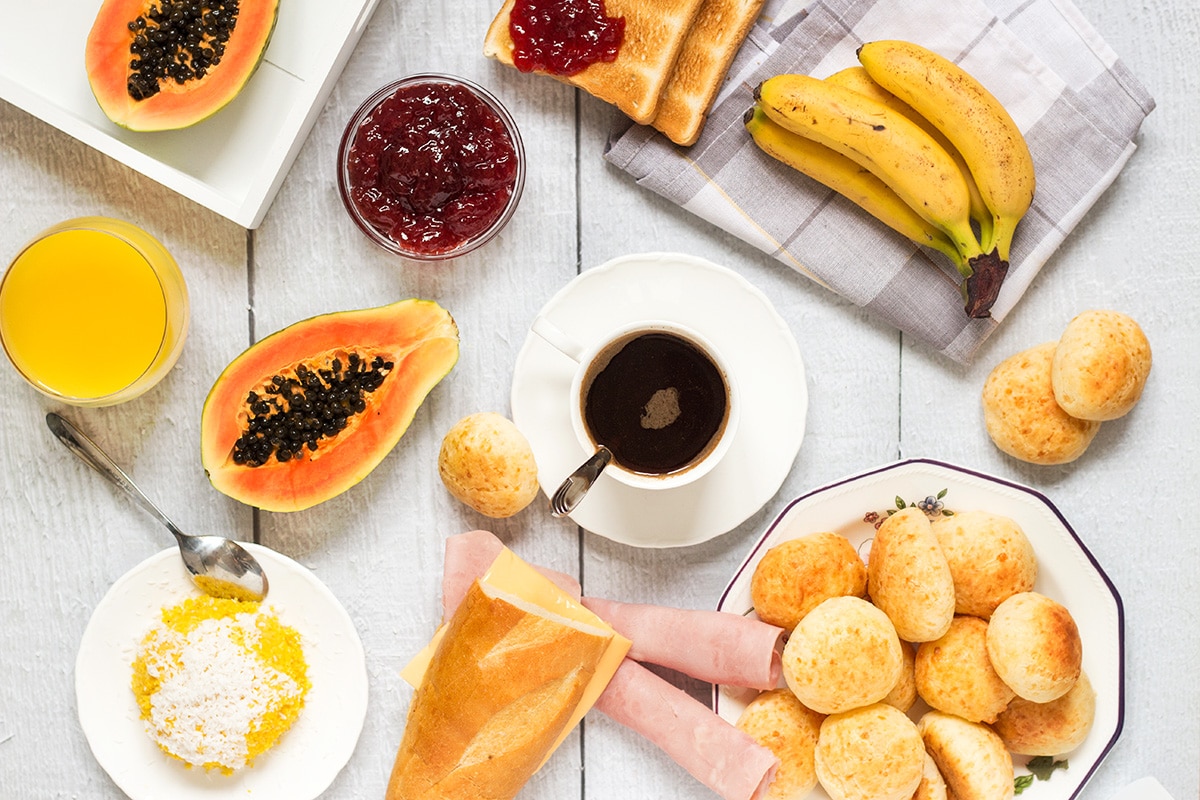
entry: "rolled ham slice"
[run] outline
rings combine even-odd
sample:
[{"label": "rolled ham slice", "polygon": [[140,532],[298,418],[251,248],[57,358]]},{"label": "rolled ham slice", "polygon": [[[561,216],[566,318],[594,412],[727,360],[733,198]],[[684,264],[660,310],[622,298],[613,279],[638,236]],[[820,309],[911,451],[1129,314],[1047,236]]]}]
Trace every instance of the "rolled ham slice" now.
[{"label": "rolled ham slice", "polygon": [[779,687],[781,672],[780,644],[784,629],[751,618],[714,610],[688,610],[586,597],[581,602],[633,643],[627,658],[667,667],[706,682],[765,690]]},{"label": "rolled ham slice", "polygon": [[[489,531],[477,530],[448,537],[445,546],[444,567],[442,588],[443,600],[443,620],[449,620],[462,601],[474,580],[483,576],[505,547],[501,540]],[[533,565],[537,570],[574,598],[579,600],[581,593],[580,583],[573,576]]]},{"label": "rolled ham slice", "polygon": [[765,797],[780,763],[771,751],[715,714],[710,708],[627,657],[594,706],[603,713],[647,738],[692,775],[726,800],[758,800]]}]

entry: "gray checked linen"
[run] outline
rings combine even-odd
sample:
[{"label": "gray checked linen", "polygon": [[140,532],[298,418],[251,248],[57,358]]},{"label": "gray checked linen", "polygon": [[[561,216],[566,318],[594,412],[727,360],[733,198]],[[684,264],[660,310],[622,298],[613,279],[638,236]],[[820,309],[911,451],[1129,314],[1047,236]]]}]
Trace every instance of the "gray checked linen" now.
[{"label": "gray checked linen", "polygon": [[[1134,138],[1155,102],[1069,0],[826,0],[805,5],[792,1],[775,6],[771,1],[737,57],[697,144],[681,149],[648,127],[634,125],[612,132],[605,158],[644,186],[789,265],[956,361],[969,364],[979,346],[1013,308],[1047,260],[1115,178],[1135,149]],[[1033,206],[1016,231],[1007,279],[988,319],[970,320],[962,309],[957,271],[944,256],[908,242],[846,200],[761,152],[746,133],[741,118],[752,103],[752,88],[771,75],[795,71],[822,77],[858,62],[854,51],[864,42],[884,38],[913,40],[954,60],[978,78],[1005,105],[1027,138],[1035,163],[1037,186]]]}]

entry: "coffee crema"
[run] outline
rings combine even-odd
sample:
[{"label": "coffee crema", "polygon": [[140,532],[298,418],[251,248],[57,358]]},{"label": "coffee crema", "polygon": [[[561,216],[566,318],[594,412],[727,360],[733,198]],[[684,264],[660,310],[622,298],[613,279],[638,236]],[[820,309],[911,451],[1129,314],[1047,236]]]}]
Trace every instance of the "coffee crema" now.
[{"label": "coffee crema", "polygon": [[617,339],[597,356],[583,380],[583,421],[592,440],[611,449],[615,463],[630,472],[652,475],[667,475],[688,469],[714,449],[729,418],[729,388],[720,369],[701,348],[681,336],[661,331],[642,332]]}]

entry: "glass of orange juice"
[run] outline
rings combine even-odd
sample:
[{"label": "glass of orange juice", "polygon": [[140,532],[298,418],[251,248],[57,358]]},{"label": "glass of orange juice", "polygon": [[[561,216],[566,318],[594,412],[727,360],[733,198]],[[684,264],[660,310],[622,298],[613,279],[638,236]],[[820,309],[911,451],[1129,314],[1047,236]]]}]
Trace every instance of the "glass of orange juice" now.
[{"label": "glass of orange juice", "polygon": [[83,217],[62,222],[40,233],[19,252],[0,281],[0,342],[13,366],[35,389],[57,400],[79,406],[110,406],[137,397],[159,382],[177,361],[187,332],[189,306],[186,285],[176,262],[158,240],[132,223],[101,217]]}]

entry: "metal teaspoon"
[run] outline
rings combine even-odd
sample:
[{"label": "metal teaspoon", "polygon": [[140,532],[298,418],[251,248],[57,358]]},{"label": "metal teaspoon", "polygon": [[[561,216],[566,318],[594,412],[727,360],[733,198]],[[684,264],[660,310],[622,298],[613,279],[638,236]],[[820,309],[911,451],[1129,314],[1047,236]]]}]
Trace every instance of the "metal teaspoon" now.
[{"label": "metal teaspoon", "polygon": [[581,501],[612,458],[612,452],[602,444],[594,454],[564,480],[553,494],[550,503],[552,515],[557,518],[567,516]]},{"label": "metal teaspoon", "polygon": [[143,494],[121,468],[90,439],[60,415],[50,411],[46,417],[47,424],[56,437],[74,454],[131,497],[140,507],[160,521],[175,536],[185,565],[197,586],[204,592],[213,596],[244,600],[261,601],[267,594],[268,582],[260,564],[250,553],[233,540],[215,535],[198,536],[185,534]]}]

